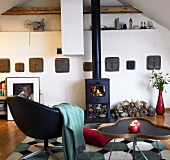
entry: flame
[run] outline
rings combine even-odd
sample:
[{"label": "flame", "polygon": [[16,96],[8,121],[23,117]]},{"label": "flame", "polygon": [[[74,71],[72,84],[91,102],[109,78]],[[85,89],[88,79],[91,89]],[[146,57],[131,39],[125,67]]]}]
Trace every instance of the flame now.
[{"label": "flame", "polygon": [[105,93],[101,91],[96,87],[98,86],[91,86],[91,95],[96,96],[103,96],[104,94]]}]

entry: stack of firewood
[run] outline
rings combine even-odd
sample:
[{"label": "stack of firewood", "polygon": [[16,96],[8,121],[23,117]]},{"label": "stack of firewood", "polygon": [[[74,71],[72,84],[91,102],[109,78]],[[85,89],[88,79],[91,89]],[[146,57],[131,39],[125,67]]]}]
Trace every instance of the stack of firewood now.
[{"label": "stack of firewood", "polygon": [[107,111],[107,105],[101,104],[89,104],[89,110],[90,118],[105,117],[106,117]]},{"label": "stack of firewood", "polygon": [[140,100],[135,101],[131,100],[131,101],[126,100],[122,102],[121,102],[116,106],[115,106],[113,110],[113,114],[112,114],[113,116],[128,117],[136,117],[151,116],[155,116],[155,111],[153,107],[146,105],[148,104],[144,101],[138,101]]}]

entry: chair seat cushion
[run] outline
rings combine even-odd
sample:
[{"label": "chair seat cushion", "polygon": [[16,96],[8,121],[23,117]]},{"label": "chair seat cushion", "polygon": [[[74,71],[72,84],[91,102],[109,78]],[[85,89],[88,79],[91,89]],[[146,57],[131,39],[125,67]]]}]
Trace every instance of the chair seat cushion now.
[{"label": "chair seat cushion", "polygon": [[105,146],[108,142],[112,140],[112,138],[108,138],[100,135],[98,134],[97,130],[86,128],[88,127],[84,127],[83,132],[84,138],[86,143],[91,145],[95,145],[96,146],[101,147]]}]

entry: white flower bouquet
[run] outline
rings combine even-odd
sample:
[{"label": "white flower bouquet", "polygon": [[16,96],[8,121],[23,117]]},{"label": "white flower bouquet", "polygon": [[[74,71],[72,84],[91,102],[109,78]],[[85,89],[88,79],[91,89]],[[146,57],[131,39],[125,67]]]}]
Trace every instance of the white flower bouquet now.
[{"label": "white flower bouquet", "polygon": [[154,87],[160,90],[164,91],[164,86],[165,84],[169,84],[170,80],[170,77],[168,71],[167,73],[163,75],[163,73],[158,71],[157,73],[154,69],[150,75],[150,86],[154,88]]}]

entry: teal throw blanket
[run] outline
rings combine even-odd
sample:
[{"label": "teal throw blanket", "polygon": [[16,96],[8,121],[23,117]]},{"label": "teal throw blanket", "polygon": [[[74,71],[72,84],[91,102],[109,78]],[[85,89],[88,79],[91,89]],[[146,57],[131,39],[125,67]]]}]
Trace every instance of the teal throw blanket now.
[{"label": "teal throw blanket", "polygon": [[61,113],[63,116],[64,123],[62,129],[62,140],[64,152],[64,159],[67,160],[79,160],[82,158],[79,158],[81,153],[85,150],[85,143],[83,134],[84,120],[84,110],[79,107],[73,104],[66,103],[63,103],[53,106],[53,108],[59,108]]}]

